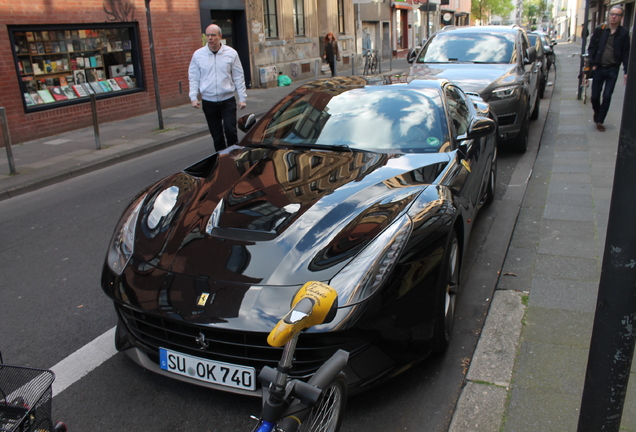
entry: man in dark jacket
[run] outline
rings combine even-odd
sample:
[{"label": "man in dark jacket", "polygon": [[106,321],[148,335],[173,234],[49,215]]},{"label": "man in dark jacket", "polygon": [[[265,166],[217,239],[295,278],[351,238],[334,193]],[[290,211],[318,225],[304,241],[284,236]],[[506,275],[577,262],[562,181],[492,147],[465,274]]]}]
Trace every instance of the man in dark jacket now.
[{"label": "man in dark jacket", "polygon": [[[606,130],[603,124],[609,109],[611,98],[618,76],[621,64],[623,64],[624,72],[624,83],[627,83],[627,69],[630,47],[629,35],[628,30],[620,25],[623,15],[623,10],[621,6],[616,5],[609,10],[609,23],[598,26],[594,31],[588,47],[589,58],[592,69],[592,85],[591,102],[594,112],[594,120],[597,130],[602,132]],[[601,92],[603,97],[601,102]]]}]

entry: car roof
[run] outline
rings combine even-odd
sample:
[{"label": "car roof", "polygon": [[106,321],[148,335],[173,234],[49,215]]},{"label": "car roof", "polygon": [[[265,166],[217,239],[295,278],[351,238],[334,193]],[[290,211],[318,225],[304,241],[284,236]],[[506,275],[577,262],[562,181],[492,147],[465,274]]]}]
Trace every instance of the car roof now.
[{"label": "car roof", "polygon": [[524,29],[516,25],[507,26],[491,25],[485,26],[461,26],[463,27],[449,26],[445,27],[438,32],[443,33],[450,31],[460,33],[509,33],[518,32]]},{"label": "car roof", "polygon": [[357,87],[361,88],[366,87],[407,85],[408,88],[419,89],[435,89],[440,90],[450,81],[445,78],[430,76],[417,76],[403,74],[380,76],[349,76],[326,78],[311,81],[297,88],[304,90],[312,89],[315,91],[323,91],[328,89],[348,87]]}]

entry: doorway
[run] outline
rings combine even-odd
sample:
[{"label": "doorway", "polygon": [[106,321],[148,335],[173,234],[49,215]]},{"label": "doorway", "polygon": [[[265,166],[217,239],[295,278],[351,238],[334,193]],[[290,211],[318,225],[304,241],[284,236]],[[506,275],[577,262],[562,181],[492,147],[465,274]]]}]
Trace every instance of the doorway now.
[{"label": "doorway", "polygon": [[201,10],[201,23],[202,33],[205,33],[205,29],[211,24],[216,24],[221,28],[222,36],[222,43],[236,50],[242,65],[244,71],[245,83],[247,88],[252,88],[250,65],[249,45],[248,41],[246,15],[245,10],[214,10],[208,9],[206,10]]}]

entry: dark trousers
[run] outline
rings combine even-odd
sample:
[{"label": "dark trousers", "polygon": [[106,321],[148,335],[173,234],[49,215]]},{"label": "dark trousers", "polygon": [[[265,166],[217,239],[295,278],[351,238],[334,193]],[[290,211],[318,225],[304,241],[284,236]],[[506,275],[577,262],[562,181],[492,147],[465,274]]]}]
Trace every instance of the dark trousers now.
[{"label": "dark trousers", "polygon": [[[593,72],[592,79],[591,103],[595,114],[595,123],[604,123],[605,118],[609,110],[611,99],[617,80],[620,67],[605,68],[601,67],[597,67]],[[602,94],[602,103],[601,100],[601,92]]]},{"label": "dark trousers", "polygon": [[202,99],[202,109],[205,116],[212,137],[214,142],[214,147],[217,152],[237,143],[238,142],[237,127],[237,105],[234,96],[233,98],[218,102],[213,102]]},{"label": "dark trousers", "polygon": [[334,77],[335,75],[335,70],[336,72],[335,65],[335,61],[332,56],[331,60],[327,60],[328,63],[331,71],[331,76]]}]

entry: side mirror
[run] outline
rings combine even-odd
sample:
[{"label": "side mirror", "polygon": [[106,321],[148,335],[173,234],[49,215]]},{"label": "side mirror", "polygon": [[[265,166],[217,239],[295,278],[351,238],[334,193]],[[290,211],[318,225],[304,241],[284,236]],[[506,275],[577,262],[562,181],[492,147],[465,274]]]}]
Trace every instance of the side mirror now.
[{"label": "side mirror", "polygon": [[408,55],[407,60],[409,64],[412,64],[416,59],[419,53],[420,49],[420,47],[414,47],[416,48],[412,48]]},{"label": "side mirror", "polygon": [[237,120],[237,125],[239,129],[240,130],[245,133],[246,133],[253,127],[256,122],[256,116],[253,114],[248,114],[241,117]]},{"label": "side mirror", "polygon": [[470,125],[466,134],[457,138],[461,140],[472,139],[476,139],[481,138],[490,134],[496,131],[496,125],[495,121],[489,118],[477,116]]},{"label": "side mirror", "polygon": [[527,65],[532,63],[536,61],[536,49],[533,45],[533,47],[529,47],[527,51],[527,58],[524,59],[524,64]]}]

